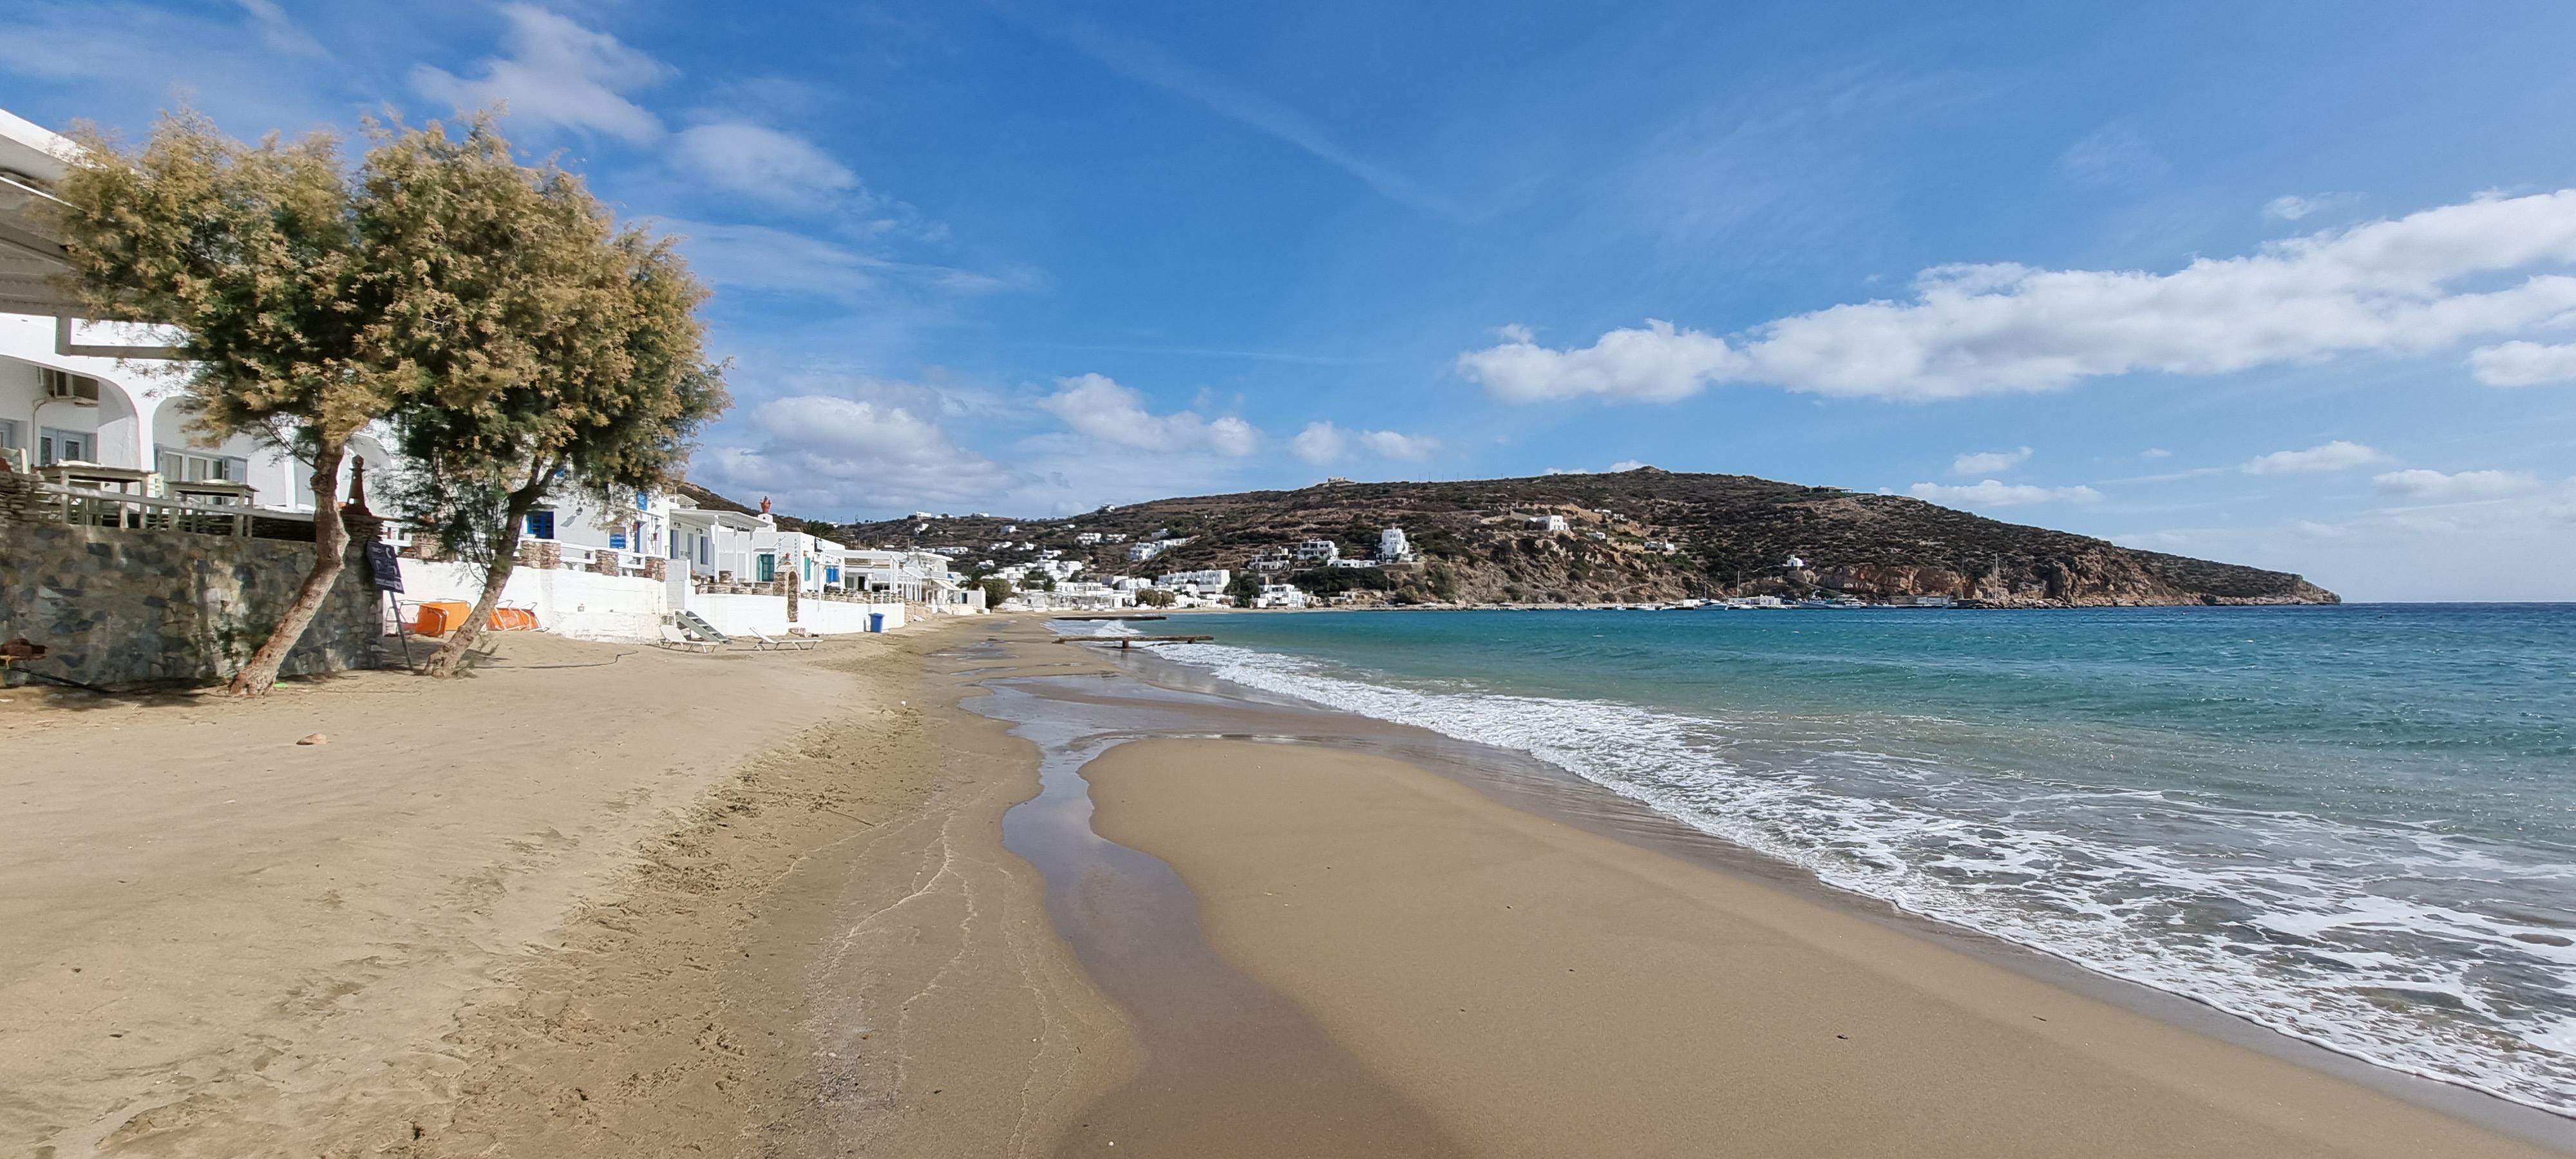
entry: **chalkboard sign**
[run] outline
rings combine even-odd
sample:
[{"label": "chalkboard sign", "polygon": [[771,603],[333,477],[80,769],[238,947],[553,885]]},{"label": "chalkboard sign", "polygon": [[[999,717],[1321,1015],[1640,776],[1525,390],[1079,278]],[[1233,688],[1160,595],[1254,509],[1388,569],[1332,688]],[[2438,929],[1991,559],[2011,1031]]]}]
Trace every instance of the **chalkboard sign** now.
[{"label": "chalkboard sign", "polygon": [[401,593],[404,588],[399,566],[399,556],[395,545],[383,542],[376,542],[368,544],[368,557],[374,586],[383,591]]}]

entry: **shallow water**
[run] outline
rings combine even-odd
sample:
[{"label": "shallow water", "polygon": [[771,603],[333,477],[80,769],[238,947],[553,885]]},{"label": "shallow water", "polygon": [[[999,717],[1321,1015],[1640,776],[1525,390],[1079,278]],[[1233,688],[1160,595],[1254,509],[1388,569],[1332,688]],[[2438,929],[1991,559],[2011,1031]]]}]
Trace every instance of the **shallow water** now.
[{"label": "shallow water", "polygon": [[1536,755],[1702,831],[1801,867],[1833,885],[2200,1001],[2338,1051],[2565,1114],[2576,1114],[2576,606],[2359,606],[2323,608],[1908,611],[1357,613],[1191,617],[1222,642],[1159,650],[1243,685]]}]

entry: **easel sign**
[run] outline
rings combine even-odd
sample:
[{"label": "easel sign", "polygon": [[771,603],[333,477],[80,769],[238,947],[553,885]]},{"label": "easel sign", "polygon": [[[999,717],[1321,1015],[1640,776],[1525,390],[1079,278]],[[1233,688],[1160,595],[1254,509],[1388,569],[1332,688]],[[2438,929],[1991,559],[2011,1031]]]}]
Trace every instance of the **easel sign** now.
[{"label": "easel sign", "polygon": [[[400,571],[399,554],[394,544],[378,541],[367,544],[369,568],[373,584],[379,591],[391,596],[398,596],[405,591]],[[416,671],[412,663],[407,622],[401,614],[400,600],[396,598],[393,602],[394,617],[402,644],[406,671]]]}]

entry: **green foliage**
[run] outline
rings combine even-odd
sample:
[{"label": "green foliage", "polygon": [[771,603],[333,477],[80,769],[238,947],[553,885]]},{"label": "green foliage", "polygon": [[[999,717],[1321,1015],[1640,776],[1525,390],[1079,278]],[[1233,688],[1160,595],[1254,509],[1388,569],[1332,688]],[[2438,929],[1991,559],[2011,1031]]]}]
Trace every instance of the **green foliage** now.
[{"label": "green foliage", "polygon": [[1167,590],[1156,588],[1147,588],[1136,593],[1137,602],[1144,607],[1164,608],[1172,606],[1177,600],[1176,594]]},{"label": "green foliage", "polygon": [[382,206],[351,181],[335,136],[317,132],[289,144],[273,135],[254,147],[225,137],[200,113],[165,114],[142,150],[129,153],[95,131],[78,132],[82,151],[57,189],[63,202],[56,213],[73,269],[68,286],[92,317],[175,327],[187,406],[200,430],[216,436],[247,433],[299,450],[343,439],[384,414],[420,381],[391,320],[406,307],[394,272],[412,255],[384,247],[375,233]]},{"label": "green foliage", "polygon": [[1249,607],[1259,597],[1262,581],[1259,575],[1246,569],[1235,573],[1224,593],[1233,598],[1239,607]]},{"label": "green foliage", "polygon": [[976,581],[986,594],[987,607],[995,607],[1007,600],[1014,594],[1014,588],[1009,580],[996,576],[988,576]]},{"label": "green foliage", "polygon": [[405,268],[401,300],[417,307],[397,321],[429,390],[394,415],[402,449],[415,470],[394,491],[399,505],[462,555],[501,562],[516,543],[521,516],[566,482],[600,491],[613,510],[635,491],[675,487],[694,433],[726,407],[720,367],[706,364],[696,307],[708,296],[666,239],[619,228],[577,178],[550,165],[522,166],[487,118],[475,118],[457,138],[435,121],[424,129],[385,133],[371,157],[369,191],[390,210],[379,215],[393,244],[438,255]]},{"label": "green foliage", "polygon": [[1383,568],[1342,568],[1336,567],[1311,570],[1297,573],[1291,582],[1312,595],[1328,596],[1354,590],[1394,591],[1397,586],[1395,581]]}]

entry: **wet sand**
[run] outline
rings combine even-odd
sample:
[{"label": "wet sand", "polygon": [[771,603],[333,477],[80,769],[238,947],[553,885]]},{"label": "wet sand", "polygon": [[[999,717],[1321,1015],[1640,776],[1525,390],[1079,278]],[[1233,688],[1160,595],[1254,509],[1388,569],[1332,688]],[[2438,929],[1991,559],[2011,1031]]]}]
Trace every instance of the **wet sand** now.
[{"label": "wet sand", "polygon": [[286,686],[264,702],[192,696],[106,698],[13,689],[1,705],[0,936],[0,1154],[42,1156],[1042,1155],[1086,1107],[1136,1069],[1130,1033],[1049,927],[1036,874],[1000,847],[1000,814],[1037,787],[1026,747],[954,703],[966,689],[947,676],[980,620],[828,642],[811,652],[692,655],[523,634],[502,637],[500,663],[453,683],[375,672]]},{"label": "wet sand", "polygon": [[0,792],[0,1153],[39,1155],[1229,1155],[1909,1154],[2522,1155],[2542,1152],[2433,1109],[2419,1092],[2102,997],[2104,991],[1819,897],[1523,756],[1251,696],[1145,659],[1055,642],[1037,618],[988,617],[824,645],[812,653],[692,656],[539,637],[508,637],[499,666],[452,684],[374,673],[289,688],[268,702],[9,696],[0,730],[13,758]]},{"label": "wet sand", "polygon": [[[1262,1107],[1292,1129],[1231,1140],[1239,1154],[1708,1155],[2545,1155],[2576,1141],[2561,1120],[2499,1105],[2484,1123],[2442,1112],[2441,1104],[2493,1100],[2377,1071],[2237,1023],[2214,1035],[2096,995],[2126,984],[2074,985],[1816,897],[1816,892],[1664,848],[1623,802],[1575,824],[1497,799],[1562,806],[1586,795],[1533,763],[1408,729],[1247,697],[1167,667],[1129,659],[1125,674],[1005,680],[976,708],[1007,717],[1049,756],[1043,839],[1015,826],[1010,843],[1049,875],[1051,911],[1108,993],[1130,1008],[1152,1073],[1186,1074],[1192,1101],[1180,1107],[1150,1080],[1129,1084],[1086,1112],[1065,1153],[1205,1154],[1203,1132],[1233,1107]],[[1335,1049],[1317,1060],[1370,1092],[1365,1119],[1430,1134],[1381,1146],[1320,1146],[1323,1113],[1302,1090],[1274,1083],[1247,1042],[1316,1027]],[[1152,945],[1161,968],[1204,988],[1248,982],[1294,1006],[1303,1023],[1276,1022],[1254,1001],[1215,1011],[1166,979],[1125,987],[1107,977],[1095,942]]]}]

